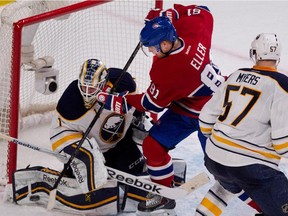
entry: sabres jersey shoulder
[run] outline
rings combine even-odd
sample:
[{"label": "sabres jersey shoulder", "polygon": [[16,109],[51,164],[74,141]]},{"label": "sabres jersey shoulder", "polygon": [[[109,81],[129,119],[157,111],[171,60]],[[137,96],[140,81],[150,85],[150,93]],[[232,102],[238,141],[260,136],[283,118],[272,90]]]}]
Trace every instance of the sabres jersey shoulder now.
[{"label": "sabres jersey shoulder", "polygon": [[68,120],[75,120],[79,118],[85,114],[88,110],[85,108],[82,96],[78,88],[78,80],[74,80],[66,89],[59,100],[57,105],[56,110],[62,117]]},{"label": "sabres jersey shoulder", "polygon": [[[78,80],[73,80],[70,84],[66,89],[59,100],[57,105],[56,110],[62,117],[68,120],[75,120],[81,117],[87,112],[90,110],[86,108],[84,104],[83,99],[83,98],[79,90],[78,85]],[[127,91],[132,92],[136,91],[136,84],[134,80],[131,75],[127,72],[124,72],[124,75],[122,69],[114,68],[109,68],[108,71],[109,71],[107,79],[108,83],[109,81],[112,85],[116,84],[116,85],[115,92],[119,92]],[[120,80],[118,84],[117,84],[116,83],[119,78]]]},{"label": "sabres jersey shoulder", "polygon": [[251,68],[241,68],[243,69],[239,69],[239,70],[247,72],[256,73],[260,75],[268,77],[272,79],[276,82],[277,82],[280,87],[285,91],[288,93],[288,87],[287,82],[288,84],[288,78],[285,74],[278,72],[271,71],[267,70],[258,70]]}]

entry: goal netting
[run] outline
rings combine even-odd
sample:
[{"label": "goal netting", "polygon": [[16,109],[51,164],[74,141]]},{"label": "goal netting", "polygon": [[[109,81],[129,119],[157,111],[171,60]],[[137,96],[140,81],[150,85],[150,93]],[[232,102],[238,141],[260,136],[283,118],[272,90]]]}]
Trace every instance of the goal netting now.
[{"label": "goal netting", "polygon": [[[123,68],[137,44],[139,40],[139,33],[144,23],[144,18],[150,8],[154,8],[156,4],[162,5],[161,1],[147,0],[64,1],[50,1],[46,0],[28,1],[22,0],[6,6],[1,12],[0,45],[0,132],[17,138],[19,130],[26,127],[36,126],[44,121],[49,121],[49,116],[53,111],[58,100],[64,90],[72,80],[77,79],[81,64],[88,58],[97,58],[103,61],[107,67],[116,67]],[[11,174],[16,169],[17,145],[0,139],[0,175],[1,183],[5,184],[11,180]],[[146,57],[142,52],[138,53],[128,70],[136,80],[139,91],[144,91],[150,82],[148,73],[151,65],[151,59]],[[57,84],[57,91],[50,94],[41,90],[41,79],[46,78],[46,75],[37,76],[37,70],[47,64],[60,73],[56,75],[52,74]]]}]

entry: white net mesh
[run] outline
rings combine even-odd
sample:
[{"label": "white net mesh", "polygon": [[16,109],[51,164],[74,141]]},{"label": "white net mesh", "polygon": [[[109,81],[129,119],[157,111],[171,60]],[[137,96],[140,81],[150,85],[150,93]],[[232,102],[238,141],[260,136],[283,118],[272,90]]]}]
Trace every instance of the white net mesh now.
[{"label": "white net mesh", "polygon": [[[27,66],[21,65],[20,79],[19,106],[20,107],[19,128],[26,127],[37,124],[44,120],[50,119],[46,113],[53,110],[59,98],[65,89],[72,80],[77,79],[80,69],[81,64],[88,58],[97,58],[103,61],[107,67],[116,67],[123,68],[137,44],[139,39],[139,33],[144,24],[143,20],[149,9],[154,7],[155,1],[151,0],[136,1],[130,0],[116,0],[73,13],[66,19],[58,20],[52,19],[24,27],[22,34],[22,45],[31,42],[34,46],[34,59],[41,58],[45,56],[52,56],[55,61],[53,68],[59,70],[58,90],[54,94],[44,95],[35,90],[35,72],[26,70]],[[32,2],[24,1],[8,5],[2,12],[2,20],[0,32],[0,111],[1,133],[9,134],[10,127],[16,127],[10,124],[11,104],[11,89],[14,84],[13,74],[18,72],[11,71],[11,62],[13,65],[12,46],[12,23],[24,18],[47,12],[51,9],[51,5],[47,5],[44,1]],[[136,79],[139,91],[144,91],[149,84],[149,76],[148,72],[151,64],[151,59],[145,57],[142,51],[138,53],[128,70]],[[7,142],[0,141],[0,178],[6,180],[6,165],[9,158],[7,151]],[[52,1],[52,6],[56,8],[63,6],[63,2]],[[65,1],[65,4],[74,4],[81,1]],[[35,36],[33,33],[35,28],[37,30]]]}]

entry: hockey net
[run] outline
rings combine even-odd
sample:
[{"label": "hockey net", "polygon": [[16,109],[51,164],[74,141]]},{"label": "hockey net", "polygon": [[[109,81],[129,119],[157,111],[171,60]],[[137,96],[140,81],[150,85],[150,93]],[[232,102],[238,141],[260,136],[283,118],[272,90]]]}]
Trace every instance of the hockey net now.
[{"label": "hockey net", "polygon": [[[72,80],[76,79],[79,74],[81,64],[88,58],[97,58],[103,61],[107,67],[116,67],[123,68],[137,44],[139,39],[139,33],[144,23],[144,18],[150,8],[161,7],[163,2],[152,0],[76,1],[26,1],[22,0],[6,6],[2,11],[1,18],[0,43],[0,133],[16,137],[22,128],[35,126],[44,121],[49,121],[49,116],[53,111],[58,100],[65,89]],[[58,70],[60,74],[56,77],[57,91],[50,94],[43,94],[36,90],[36,73],[38,65],[31,66],[31,57],[36,63],[48,57],[53,59],[52,68]],[[16,169],[17,151],[17,145],[0,139],[0,177],[1,185],[11,181],[12,172]],[[136,80],[139,91],[144,91],[150,82],[148,72],[151,65],[151,59],[146,57],[142,52],[138,53],[128,70]]]}]

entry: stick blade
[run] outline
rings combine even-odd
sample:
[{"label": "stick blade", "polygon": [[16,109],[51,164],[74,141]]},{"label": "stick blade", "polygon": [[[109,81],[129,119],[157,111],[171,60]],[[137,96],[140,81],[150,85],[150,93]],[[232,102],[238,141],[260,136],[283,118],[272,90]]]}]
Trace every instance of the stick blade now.
[{"label": "stick blade", "polygon": [[190,193],[196,190],[202,186],[208,183],[209,183],[210,179],[208,175],[204,172],[201,172],[201,173],[195,176],[191,179],[179,187],[187,191]]},{"label": "stick blade", "polygon": [[50,191],[48,203],[47,208],[47,210],[52,210],[54,207],[56,203],[56,197],[57,189],[54,189]]}]

